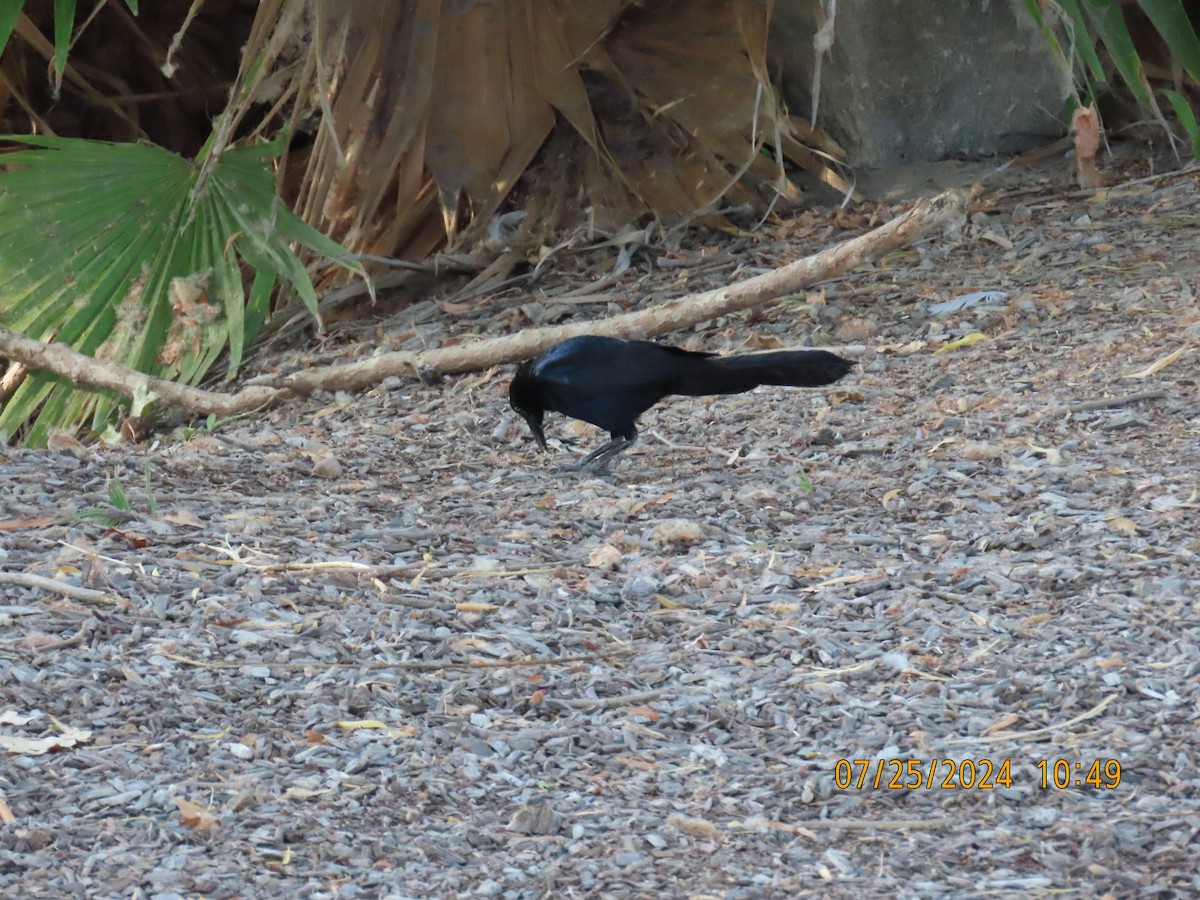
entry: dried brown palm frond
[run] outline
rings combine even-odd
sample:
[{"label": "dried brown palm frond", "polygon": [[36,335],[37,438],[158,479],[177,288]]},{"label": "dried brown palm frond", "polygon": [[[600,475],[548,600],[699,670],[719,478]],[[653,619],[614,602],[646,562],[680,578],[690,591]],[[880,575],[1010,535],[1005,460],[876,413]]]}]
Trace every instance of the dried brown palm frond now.
[{"label": "dried brown palm frond", "polygon": [[770,80],[765,57],[769,10],[755,0],[661,0],[657,2],[540,0],[418,0],[403,5],[350,0],[338,4],[291,0],[264,0],[245,51],[240,113],[267,101],[312,138],[288,166],[297,208],[308,221],[359,253],[422,260],[441,247],[456,250],[461,267],[482,269],[503,250],[499,246],[470,258],[460,255],[488,243],[488,228],[506,202],[531,212],[518,227],[517,243],[537,247],[549,232],[584,221],[610,227],[649,213],[662,222],[678,221],[723,203],[748,204],[762,213],[775,199],[796,197],[785,159],[844,189],[830,163],[841,152],[828,137],[786,114]]},{"label": "dried brown palm frond", "polygon": [[[16,14],[13,31],[0,54],[0,134],[44,134],[125,142],[143,140],[189,156],[196,154],[210,132],[212,116],[222,108],[239,63],[238,49],[247,36],[256,0],[207,0],[193,9],[193,0],[166,0],[142,5],[136,17],[124,2],[99,2],[71,17],[76,4],[25,0]],[[58,30],[63,19],[73,26],[65,32]]]}]

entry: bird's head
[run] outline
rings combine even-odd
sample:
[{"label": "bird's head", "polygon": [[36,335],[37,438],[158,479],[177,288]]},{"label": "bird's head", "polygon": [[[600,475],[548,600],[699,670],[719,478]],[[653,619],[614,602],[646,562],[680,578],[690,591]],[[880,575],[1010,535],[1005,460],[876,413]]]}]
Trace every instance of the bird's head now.
[{"label": "bird's head", "polygon": [[537,443],[542,450],[547,450],[543,424],[545,410],[532,385],[528,362],[520,366],[510,386],[509,406],[526,421]]}]

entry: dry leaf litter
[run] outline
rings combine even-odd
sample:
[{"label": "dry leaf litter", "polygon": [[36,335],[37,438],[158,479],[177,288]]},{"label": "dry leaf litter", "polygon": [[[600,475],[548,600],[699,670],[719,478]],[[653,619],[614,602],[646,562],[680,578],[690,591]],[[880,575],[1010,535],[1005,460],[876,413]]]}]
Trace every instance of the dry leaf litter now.
[{"label": "dry leaf litter", "polygon": [[[767,310],[716,321],[671,341],[729,351],[813,342],[864,346],[859,369],[836,388],[669,401],[644,416],[642,441],[605,477],[554,474],[552,467],[604,440],[593,428],[555,417],[556,457],[541,456],[505,401],[508,368],[433,384],[392,380],[361,396],[321,396],[219,428],[161,436],[155,445],[98,449],[60,438],[49,451],[4,450],[0,516],[0,895],[11,897],[864,897],[1193,896],[1200,891],[1200,310],[1200,195],[1196,170],[1081,197],[1044,183],[987,196],[964,227]],[[428,299],[381,325],[343,329],[283,363],[298,367],[359,357],[378,345],[411,348],[619,309],[721,284],[784,263],[844,237],[846,220],[810,212],[772,235],[639,251],[616,291],[580,293],[613,259],[596,253],[593,270],[554,275],[458,318]],[[1011,784],[952,788],[952,781],[1007,763]],[[1119,786],[1086,782],[1092,762],[1119,762]],[[897,767],[924,782],[918,790],[888,787]]]}]

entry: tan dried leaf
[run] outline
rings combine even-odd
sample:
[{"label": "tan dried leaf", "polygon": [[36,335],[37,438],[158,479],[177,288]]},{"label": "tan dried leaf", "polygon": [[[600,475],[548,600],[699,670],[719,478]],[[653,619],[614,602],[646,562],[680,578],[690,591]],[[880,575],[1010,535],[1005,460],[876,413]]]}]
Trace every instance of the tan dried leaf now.
[{"label": "tan dried leaf", "polygon": [[618,548],[610,544],[604,544],[593,549],[589,554],[587,563],[588,567],[600,569],[606,571],[614,571],[618,569],[622,558],[622,553]]},{"label": "tan dried leaf", "polygon": [[986,442],[969,442],[964,444],[959,448],[958,455],[961,459],[977,461],[992,459],[1002,455],[1003,449],[998,445]]},{"label": "tan dried leaf", "polygon": [[34,632],[26,635],[18,642],[17,646],[27,649],[37,650],[56,645],[61,641],[59,637],[38,632]]},{"label": "tan dried leaf", "polygon": [[174,525],[196,528],[202,528],[204,524],[196,514],[190,510],[185,508],[179,508],[163,514],[160,518],[164,521]]},{"label": "tan dried leaf", "polygon": [[696,544],[703,539],[703,530],[700,524],[696,521],[679,518],[675,518],[662,521],[653,529],[652,538],[661,547]]},{"label": "tan dried leaf", "polygon": [[738,501],[755,502],[761,504],[773,504],[779,501],[779,492],[771,487],[763,485],[757,485],[744,488],[738,492],[737,497]]},{"label": "tan dried leaf", "polygon": [[743,350],[749,351],[771,350],[784,348],[786,346],[784,342],[777,337],[770,335],[761,335],[757,333],[753,333],[747,337],[743,345]]},{"label": "tan dried leaf", "polygon": [[4,710],[0,715],[0,725],[6,725],[23,726],[41,717],[42,714],[37,712],[27,715],[19,713],[13,710]]},{"label": "tan dried leaf", "polygon": [[181,824],[201,834],[209,834],[217,830],[220,826],[220,819],[203,805],[176,796],[173,800],[179,810]]},{"label": "tan dried leaf", "polygon": [[324,456],[314,462],[312,471],[314,476],[322,478],[333,479],[340,478],[344,470],[341,464],[334,456]]},{"label": "tan dried leaf", "polygon": [[70,432],[59,430],[54,430],[47,436],[47,449],[57,452],[68,452],[77,456],[83,456],[87,451],[87,447]]},{"label": "tan dried leaf", "polygon": [[327,789],[313,790],[294,786],[288,788],[284,793],[283,797],[286,799],[310,799],[326,795],[331,793],[331,789]]},{"label": "tan dried leaf", "polygon": [[72,748],[78,744],[90,740],[92,733],[90,729],[79,729],[59,724],[60,733],[44,738],[33,739],[16,736],[0,735],[0,750],[19,755],[41,755],[53,751]]},{"label": "tan dried leaf", "polygon": [[521,807],[514,813],[507,827],[511,831],[522,834],[539,835],[548,835],[557,833],[562,830],[563,820],[549,805],[541,802],[535,802]]},{"label": "tan dried leaf", "polygon": [[837,340],[847,342],[864,342],[875,335],[878,329],[878,325],[874,319],[863,317],[854,317],[845,321],[835,329],[834,335]]},{"label": "tan dried leaf", "polygon": [[615,761],[619,762],[631,767],[646,770],[654,770],[658,768],[658,765],[652,761],[637,757],[625,756],[614,757]]},{"label": "tan dried leaf", "polygon": [[689,836],[712,841],[721,841],[721,833],[717,826],[705,820],[679,815],[670,815],[667,820],[668,825]]},{"label": "tan dried leaf", "polygon": [[1171,353],[1161,358],[1146,368],[1124,377],[1140,379],[1147,378],[1152,376],[1176,361],[1182,356],[1194,347],[1186,345],[1177,349]]},{"label": "tan dried leaf", "polygon": [[1132,519],[1125,517],[1115,517],[1108,520],[1108,526],[1109,530],[1128,536],[1132,536],[1136,535],[1138,529],[1136,524]]},{"label": "tan dried leaf", "polygon": [[1072,121],[1078,184],[1081,188],[1088,190],[1100,188],[1104,183],[1103,178],[1096,167],[1096,156],[1100,146],[1100,136],[1101,132],[1098,114],[1094,106],[1075,109]]},{"label": "tan dried leaf", "polygon": [[467,601],[456,604],[456,610],[460,612],[471,612],[480,613],[497,611],[500,607],[491,603],[475,601]]},{"label": "tan dried leaf", "polygon": [[1050,465],[1060,465],[1064,462],[1061,452],[1055,448],[1049,447],[1041,447],[1031,443],[1027,446],[1036,453],[1044,457]]},{"label": "tan dried leaf", "polygon": [[650,721],[659,721],[661,715],[655,710],[646,706],[638,705],[627,707],[623,710],[625,714],[632,716],[639,716],[647,719]]},{"label": "tan dried leaf", "polygon": [[984,732],[986,734],[992,734],[1009,730],[1014,725],[1021,721],[1020,716],[1012,713],[1008,713],[1001,716],[998,720],[987,727]]}]

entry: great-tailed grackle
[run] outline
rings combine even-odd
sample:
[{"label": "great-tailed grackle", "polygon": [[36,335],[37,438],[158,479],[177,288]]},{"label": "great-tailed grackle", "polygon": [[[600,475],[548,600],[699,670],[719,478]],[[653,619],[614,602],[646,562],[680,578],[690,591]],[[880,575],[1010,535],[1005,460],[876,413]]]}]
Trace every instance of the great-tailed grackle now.
[{"label": "great-tailed grackle", "polygon": [[603,470],[615,456],[636,442],[636,422],[640,414],[668,395],[698,396],[746,392],[760,385],[817,387],[838,381],[854,366],[853,362],[823,350],[789,350],[726,356],[696,352],[648,341],[636,341],[598,336],[579,336],[559,343],[520,365],[510,386],[510,406],[526,420],[540,448],[547,449],[543,423],[545,411],[556,411],[610,431],[610,441],[587,455],[578,466]]}]

